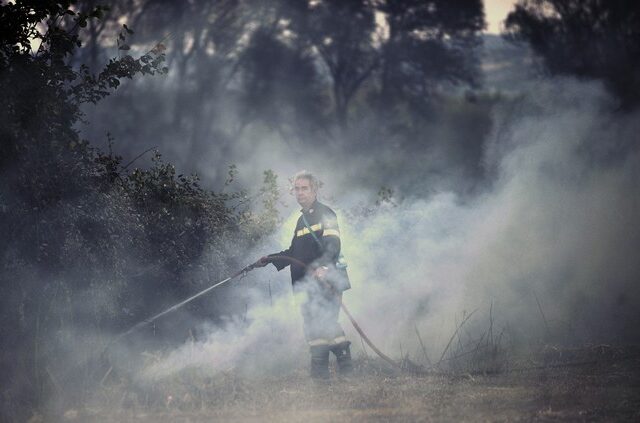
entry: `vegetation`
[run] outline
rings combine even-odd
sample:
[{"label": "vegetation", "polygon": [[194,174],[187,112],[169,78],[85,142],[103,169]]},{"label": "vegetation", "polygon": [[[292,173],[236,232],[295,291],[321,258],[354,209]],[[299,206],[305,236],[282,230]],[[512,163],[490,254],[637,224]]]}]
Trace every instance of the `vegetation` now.
[{"label": "vegetation", "polygon": [[[76,126],[83,121],[82,104],[98,102],[120,86],[122,80],[142,75],[166,75],[164,45],[158,44],[137,57],[131,56],[127,38],[133,31],[124,24],[118,35],[119,57],[108,60],[103,68],[95,72],[87,66],[72,66],[82,46],[82,32],[109,11],[103,6],[83,12],[71,1],[21,1],[0,4],[0,184],[0,312],[2,317],[0,363],[7,385],[3,420],[24,420],[19,413],[37,406],[61,381],[57,380],[70,359],[68,352],[94,345],[82,334],[118,332],[173,300],[211,282],[238,264],[232,255],[238,250],[228,248],[232,241],[236,248],[269,232],[278,221],[273,202],[276,176],[269,172],[261,195],[267,199],[264,216],[250,214],[245,192],[213,193],[199,186],[198,176],[180,174],[156,152],[149,169],[134,168],[111,150],[101,152],[80,136]],[[225,310],[197,308],[190,311],[215,317]],[[80,371],[90,374],[96,362],[86,362]],[[80,391],[87,386],[73,386]]]},{"label": "vegetation", "polygon": [[536,53],[541,56],[550,74],[568,75],[602,80],[619,100],[622,108],[628,109],[636,107],[640,101],[640,5],[636,2],[623,0],[520,0],[505,22],[508,35],[513,39],[528,42]]},{"label": "vegetation", "polygon": [[[102,25],[85,35],[88,47],[78,59],[98,64],[106,61],[109,43],[116,35],[115,22],[119,19],[131,24],[137,32],[130,38],[132,49],[138,49],[153,40],[165,39],[167,61],[170,65],[170,80],[152,80],[128,85],[128,89],[109,99],[99,109],[100,121],[85,131],[98,137],[107,129],[119,140],[126,137],[137,142],[126,152],[133,156],[141,149],[139,144],[160,145],[179,164],[184,163],[202,172],[210,166],[210,157],[228,157],[247,146],[271,139],[283,140],[292,149],[318,145],[355,152],[367,151],[373,145],[424,149],[437,142],[433,127],[444,96],[480,86],[479,56],[484,16],[481,0],[455,1],[298,1],[280,0],[258,1],[197,1],[168,4],[145,0],[132,5],[127,1],[115,0]],[[223,171],[210,172],[208,176],[222,182],[225,176]],[[117,111],[126,106],[129,112],[125,117]]]},{"label": "vegetation", "polygon": [[103,400],[94,407],[66,409],[65,416],[81,420],[115,422],[127,419],[146,422],[170,422],[178,420],[267,421],[308,421],[313,422],[336,421],[419,421],[426,420],[472,422],[480,420],[533,421],[615,420],[638,420],[640,399],[636,386],[640,379],[638,370],[640,353],[637,348],[598,347],[578,349],[551,349],[505,362],[511,367],[499,374],[471,373],[432,373],[420,376],[394,371],[378,360],[361,356],[355,359],[355,377],[332,384],[328,389],[320,389],[304,374],[281,375],[277,378],[251,379],[229,372],[212,377],[190,372],[156,384],[152,392],[134,391],[112,379],[101,391]]},{"label": "vegetation", "polygon": [[[493,105],[509,103],[502,94],[475,92],[483,80],[478,60],[484,17],[482,0],[242,0],[172,2],[112,0],[107,8],[94,1],[0,0],[0,318],[0,371],[6,379],[0,421],[26,421],[34,410],[59,406],[72,412],[98,384],[99,392],[114,409],[147,407],[162,418],[178,409],[236,418],[252,407],[296,417],[296,404],[321,405],[318,418],[337,403],[352,410],[344,415],[387,419],[383,409],[410,420],[428,414],[463,420],[461,410],[422,401],[426,391],[448,399],[452,379],[439,376],[405,379],[375,366],[365,369],[374,376],[319,398],[313,388],[297,377],[263,385],[252,385],[231,374],[218,379],[186,376],[184,385],[170,380],[154,389],[139,389],[99,356],[111,336],[222,278],[246,263],[240,252],[260,241],[278,225],[278,176],[268,169],[255,193],[233,189],[239,171],[230,158],[235,147],[269,138],[283,140],[300,157],[309,146],[322,145],[333,169],[345,166],[351,182],[379,186],[376,208],[394,209],[407,194],[399,186],[404,180],[416,196],[442,188],[431,181],[450,183],[460,193],[471,192],[485,182],[484,139],[493,132]],[[529,43],[551,73],[603,80],[625,109],[636,108],[640,99],[638,7],[627,1],[520,0],[505,24],[509,38]],[[511,370],[491,317],[483,338],[462,338],[467,329],[459,325],[437,362],[431,364],[422,345],[427,368],[462,379],[463,402],[475,395],[469,384],[489,373],[504,377],[505,385],[481,378],[484,386],[503,389],[514,381],[504,375]],[[163,344],[193,336],[190,317],[214,320],[244,310],[229,291],[222,291],[186,306],[182,323],[160,321],[141,335]],[[541,419],[550,416],[552,403],[544,385],[539,387],[543,400],[527,403]],[[220,190],[205,189],[196,174],[181,174],[177,156],[192,169],[212,169],[207,184]],[[621,414],[637,418],[637,398],[625,391]],[[579,398],[563,418],[596,417],[597,409],[582,410]],[[108,421],[111,410],[86,411],[79,416]],[[376,172],[357,172],[353,158],[368,154],[362,161]],[[298,383],[302,402],[280,395]],[[44,404],[62,389],[69,404]],[[375,212],[365,206],[350,211],[362,220]],[[529,388],[518,391],[519,404],[537,394]],[[161,146],[138,155],[142,142]],[[396,396],[382,383],[393,375]],[[140,157],[152,151],[150,164],[142,167]],[[402,353],[404,371],[413,363]],[[573,393],[563,385],[559,398]],[[593,382],[593,397],[603,387]],[[359,360],[360,371],[372,362]],[[106,147],[97,147],[106,133]],[[504,419],[523,417],[506,413]]]}]

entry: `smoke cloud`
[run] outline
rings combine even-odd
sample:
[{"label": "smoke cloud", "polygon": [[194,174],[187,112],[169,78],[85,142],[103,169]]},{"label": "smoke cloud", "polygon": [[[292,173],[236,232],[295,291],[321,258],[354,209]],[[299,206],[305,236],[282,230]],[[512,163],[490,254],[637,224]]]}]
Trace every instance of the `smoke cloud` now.
[{"label": "smoke cloud", "polygon": [[[430,356],[437,358],[463,314],[478,310],[468,329],[479,334],[486,329],[487,314],[491,308],[498,328],[503,329],[512,345],[524,346],[543,341],[568,344],[610,342],[627,343],[637,341],[638,310],[640,265],[634,257],[640,242],[640,231],[635,221],[640,212],[638,136],[638,115],[622,116],[610,111],[612,102],[599,84],[565,79],[531,81],[520,95],[507,99],[495,108],[493,129],[483,151],[484,166],[493,177],[481,193],[471,198],[442,190],[426,199],[412,197],[410,189],[399,204],[385,203],[368,214],[354,212],[371,193],[349,188],[349,176],[369,167],[354,159],[348,173],[322,165],[314,168],[326,183],[324,195],[338,211],[343,243],[353,289],[345,293],[344,302],[373,341],[394,357],[403,349],[412,354],[418,347],[415,329],[420,331]],[[190,366],[211,373],[236,368],[253,375],[294,368],[306,360],[299,311],[288,289],[288,272],[277,273],[270,267],[250,275],[253,291],[245,320],[207,328],[205,340],[185,345],[144,371],[145,378],[163,378]],[[293,212],[271,244],[257,247],[254,257],[287,247],[297,212]],[[343,315],[340,320],[356,349],[360,349],[358,336]],[[270,305],[266,281],[280,286],[278,297]]]}]

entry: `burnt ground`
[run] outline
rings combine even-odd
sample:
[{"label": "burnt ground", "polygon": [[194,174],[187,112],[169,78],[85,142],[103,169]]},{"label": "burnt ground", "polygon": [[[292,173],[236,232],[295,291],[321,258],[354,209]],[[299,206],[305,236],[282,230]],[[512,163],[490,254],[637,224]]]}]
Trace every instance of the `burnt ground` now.
[{"label": "burnt ground", "polygon": [[512,360],[501,369],[491,374],[463,372],[395,372],[372,360],[358,359],[355,374],[348,379],[333,378],[329,384],[312,383],[302,369],[293,375],[279,378],[247,380],[226,372],[213,377],[200,377],[195,373],[181,376],[180,380],[155,387],[151,392],[136,391],[115,381],[100,390],[93,405],[66,409],[51,419],[35,415],[32,421],[75,421],[118,422],[122,421],[165,422],[238,421],[243,422],[284,421],[300,422],[421,421],[640,421],[640,349],[601,346],[573,350],[548,348],[526,359]]}]

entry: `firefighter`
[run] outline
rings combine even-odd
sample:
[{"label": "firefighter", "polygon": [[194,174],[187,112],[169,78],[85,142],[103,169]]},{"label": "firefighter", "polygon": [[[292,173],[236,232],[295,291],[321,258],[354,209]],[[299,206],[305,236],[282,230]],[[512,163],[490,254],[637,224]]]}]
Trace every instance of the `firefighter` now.
[{"label": "firefighter", "polygon": [[[263,257],[257,263],[258,267],[263,267],[272,262],[278,271],[290,265],[293,289],[296,294],[300,293],[307,297],[301,305],[304,327],[304,333],[310,349],[311,361],[310,372],[313,379],[329,379],[329,360],[330,352],[334,353],[337,359],[338,371],[341,375],[348,374],[352,369],[350,345],[338,321],[342,297],[342,292],[350,288],[345,265],[341,263],[340,250],[341,246],[340,235],[335,212],[330,208],[317,200],[318,184],[317,177],[306,171],[300,171],[293,177],[293,189],[298,204],[302,207],[290,247],[286,250]],[[276,256],[296,259],[291,261]]]}]

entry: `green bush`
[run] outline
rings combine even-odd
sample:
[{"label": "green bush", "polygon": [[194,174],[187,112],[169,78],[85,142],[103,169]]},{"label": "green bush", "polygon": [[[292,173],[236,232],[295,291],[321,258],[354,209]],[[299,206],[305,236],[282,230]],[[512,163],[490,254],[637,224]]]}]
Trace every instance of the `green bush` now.
[{"label": "green bush", "polygon": [[[79,34],[90,19],[99,19],[106,8],[99,7],[85,14],[76,13],[73,2],[18,1],[0,4],[0,242],[0,307],[2,344],[0,354],[0,369],[10,383],[5,391],[2,421],[25,420],[29,409],[39,408],[58,384],[73,380],[66,388],[81,395],[87,384],[99,382],[101,368],[93,362],[70,363],[83,354],[88,358],[99,349],[99,336],[118,333],[141,319],[222,277],[237,264],[236,251],[271,231],[278,220],[275,205],[277,194],[276,176],[268,171],[260,195],[264,200],[264,212],[253,215],[245,192],[213,193],[200,186],[197,176],[176,175],[176,170],[156,152],[149,169],[132,169],[111,151],[103,153],[81,138],[74,126],[83,119],[80,107],[82,103],[99,101],[119,86],[122,79],[165,73],[163,47],[159,44],[137,59],[128,54],[112,60],[95,76],[85,66],[75,69],[68,63],[81,45]],[[126,36],[133,32],[124,26],[118,42],[121,51],[127,52]],[[203,308],[189,310],[204,317],[216,316],[220,310]]]}]

